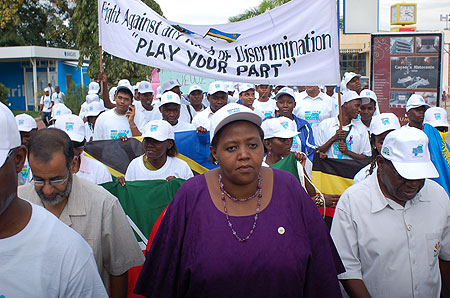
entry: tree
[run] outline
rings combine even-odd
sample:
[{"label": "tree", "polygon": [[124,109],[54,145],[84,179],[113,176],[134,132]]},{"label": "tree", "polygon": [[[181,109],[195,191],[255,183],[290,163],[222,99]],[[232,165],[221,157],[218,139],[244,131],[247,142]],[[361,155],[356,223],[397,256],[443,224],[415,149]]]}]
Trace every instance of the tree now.
[{"label": "tree", "polygon": [[6,86],[1,83],[0,84],[0,102],[6,105],[8,105],[8,101],[7,98],[9,94],[9,90]]},{"label": "tree", "polygon": [[[82,65],[84,57],[89,57],[90,61],[89,60],[88,76],[92,78],[97,78],[99,71],[99,56],[100,56],[98,43],[99,39],[98,34],[98,20],[97,1],[87,0],[77,0],[76,8],[73,17],[73,21],[78,24],[77,29],[76,42],[77,48],[80,52],[79,66]],[[128,79],[134,84],[150,75],[153,68],[121,59],[104,52],[103,55],[103,66],[109,82],[116,82],[120,79]],[[160,6],[153,0],[143,0],[150,8],[159,14],[163,16]]]},{"label": "tree", "polygon": [[264,0],[256,7],[251,8],[236,16],[230,17],[229,20],[231,22],[236,22],[251,18],[264,13],[268,11],[284,4],[290,1],[291,0]]}]

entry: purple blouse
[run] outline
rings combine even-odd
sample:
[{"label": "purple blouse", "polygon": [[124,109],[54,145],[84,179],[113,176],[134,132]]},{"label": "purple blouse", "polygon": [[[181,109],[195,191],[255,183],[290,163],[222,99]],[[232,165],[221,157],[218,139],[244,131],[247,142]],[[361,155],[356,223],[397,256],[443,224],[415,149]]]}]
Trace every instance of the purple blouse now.
[{"label": "purple blouse", "polygon": [[[274,169],[274,188],[270,203],[260,214],[254,233],[246,243],[237,241],[228,225],[224,214],[216,208],[210,196],[204,175],[197,176],[186,181],[176,194],[165,215],[149,252],[135,289],[135,293],[154,298],[169,297],[209,297],[213,298],[246,297],[342,297],[336,274],[344,272],[344,268],[318,209],[293,175],[287,172]],[[229,216],[234,228],[240,237],[245,237],[250,231],[255,215],[237,217]]]}]

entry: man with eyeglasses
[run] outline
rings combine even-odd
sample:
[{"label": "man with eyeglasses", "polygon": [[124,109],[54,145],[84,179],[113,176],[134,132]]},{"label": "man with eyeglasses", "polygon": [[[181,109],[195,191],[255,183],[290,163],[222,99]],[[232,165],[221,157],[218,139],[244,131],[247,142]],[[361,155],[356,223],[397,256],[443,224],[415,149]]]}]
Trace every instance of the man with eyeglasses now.
[{"label": "man with eyeglasses", "polygon": [[100,184],[112,181],[112,177],[106,166],[100,162],[89,157],[84,154],[84,150],[86,142],[85,135],[85,126],[83,121],[79,116],[71,114],[72,115],[63,115],[58,118],[55,123],[55,128],[65,131],[71,139],[74,149],[74,153],[78,160],[77,168],[79,169],[76,173],[77,176],[90,181],[96,184]]},{"label": "man with eyeglasses", "polygon": [[21,139],[16,122],[12,113],[4,104],[0,103],[0,127],[4,128],[0,146],[0,293],[0,297],[108,297],[97,270],[92,250],[83,238],[77,233],[69,228],[43,208],[26,201],[17,196],[18,180],[17,175],[21,170],[26,157],[27,150],[21,143]]},{"label": "man with eyeglasses", "polygon": [[348,188],[342,195],[337,205],[331,230],[331,234],[345,267],[346,271],[338,276],[349,297],[388,297],[405,298],[416,297],[439,298],[441,290],[441,274],[445,283],[449,286],[450,278],[450,201],[444,189],[437,183],[429,179],[440,175],[431,161],[428,146],[428,139],[424,132],[416,128],[405,126],[389,133],[384,140],[380,154],[377,158],[377,173]]},{"label": "man with eyeglasses", "polygon": [[73,143],[64,131],[54,128],[38,130],[30,139],[28,157],[34,176],[33,183],[25,185],[19,188],[19,194],[33,203],[42,206],[80,234],[92,247],[97,266],[106,289],[110,290],[112,297],[126,297],[128,285],[128,270],[143,263],[144,257],[117,198],[101,187],[73,174],[77,169],[77,159],[74,155]]}]

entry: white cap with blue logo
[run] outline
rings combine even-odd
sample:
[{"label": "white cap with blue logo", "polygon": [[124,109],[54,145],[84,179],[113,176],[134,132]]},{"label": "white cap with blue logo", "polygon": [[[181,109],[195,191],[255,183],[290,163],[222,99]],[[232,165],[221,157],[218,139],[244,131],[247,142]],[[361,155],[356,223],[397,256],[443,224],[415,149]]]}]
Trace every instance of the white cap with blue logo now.
[{"label": "white cap with blue logo", "polygon": [[164,141],[170,139],[170,140],[174,140],[174,130],[171,124],[168,122],[164,120],[155,120],[148,122],[143,128],[143,132],[142,137],[145,138],[150,138],[154,139],[158,141]]},{"label": "white cap with blue logo", "polygon": [[434,127],[447,127],[448,129],[449,125],[447,119],[447,113],[445,109],[438,107],[431,107],[425,111],[424,118],[424,123],[426,123]]}]

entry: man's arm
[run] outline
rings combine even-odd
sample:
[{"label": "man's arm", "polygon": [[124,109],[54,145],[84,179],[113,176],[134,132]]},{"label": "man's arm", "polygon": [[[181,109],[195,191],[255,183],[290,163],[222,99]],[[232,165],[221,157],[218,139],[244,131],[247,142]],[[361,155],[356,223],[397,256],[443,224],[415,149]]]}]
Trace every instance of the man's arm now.
[{"label": "man's arm", "polygon": [[110,275],[110,286],[111,298],[125,298],[127,297],[128,287],[128,271],[126,271],[126,272],[118,276]]},{"label": "man's arm", "polygon": [[336,130],[336,133],[326,142],[322,145],[317,148],[317,150],[321,152],[325,152],[331,147],[333,143],[339,140],[345,140],[345,131],[341,130]]},{"label": "man's arm", "polygon": [[345,290],[349,296],[351,298],[371,298],[371,297],[364,283],[361,279],[343,279],[341,280],[340,281],[343,286],[344,286]]},{"label": "man's arm", "polygon": [[367,160],[368,158],[369,157],[363,154],[358,154],[350,150],[348,150],[347,146],[344,142],[340,142],[339,145],[339,149],[342,153],[347,155],[356,160]]},{"label": "man's arm", "polygon": [[107,77],[104,71],[100,71],[99,74],[99,83],[100,81],[102,95],[105,108],[112,109],[116,107],[116,105],[111,102],[109,97],[108,84]]},{"label": "man's arm", "polygon": [[134,120],[135,118],[135,106],[130,106],[130,111],[129,109],[126,113],[127,118],[128,116],[128,120],[132,134],[133,137],[142,135],[137,126]]}]

